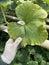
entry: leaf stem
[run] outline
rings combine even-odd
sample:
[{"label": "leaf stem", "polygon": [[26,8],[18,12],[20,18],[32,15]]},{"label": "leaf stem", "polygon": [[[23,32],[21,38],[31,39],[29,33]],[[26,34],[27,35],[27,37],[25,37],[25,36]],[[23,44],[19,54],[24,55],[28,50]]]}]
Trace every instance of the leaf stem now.
[{"label": "leaf stem", "polygon": [[46,22],[49,23],[49,18],[48,19],[47,17]]},{"label": "leaf stem", "polygon": [[6,19],[4,11],[2,5],[1,7],[2,13],[6,24],[8,24],[7,20]]},{"label": "leaf stem", "polygon": [[45,25],[47,27],[45,28],[49,30],[49,25]]},{"label": "leaf stem", "polygon": [[16,17],[10,15],[6,15],[6,17],[16,21],[18,21],[20,20]]}]

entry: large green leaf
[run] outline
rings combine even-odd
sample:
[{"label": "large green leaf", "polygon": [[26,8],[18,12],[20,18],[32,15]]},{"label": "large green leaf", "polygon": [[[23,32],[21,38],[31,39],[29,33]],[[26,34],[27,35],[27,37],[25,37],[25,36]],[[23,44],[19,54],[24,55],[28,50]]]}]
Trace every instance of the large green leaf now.
[{"label": "large green leaf", "polygon": [[[44,41],[47,38],[47,32],[43,26],[43,25],[41,25],[42,26],[38,25],[39,23],[38,21],[36,21],[37,22],[37,24],[35,24],[31,22],[31,23],[27,24],[27,25],[22,26],[16,23],[13,23],[13,22],[9,23],[9,25],[8,25],[8,32],[11,38],[15,39],[18,38],[19,36],[23,38],[23,41],[22,41],[21,45],[26,46],[28,43],[29,45],[38,45],[45,41]],[[40,27],[39,27],[40,26]]]},{"label": "large green leaf", "polygon": [[30,2],[26,2],[24,3],[19,5],[16,9],[16,14],[18,17],[20,19],[26,22],[27,23],[28,22],[30,22],[34,19],[36,19],[39,18],[37,19],[42,18],[43,19],[47,17],[47,13],[44,11],[46,10],[44,10],[39,6],[36,4],[34,4]]},{"label": "large green leaf", "polygon": [[45,41],[46,38],[47,40],[47,32],[45,26],[45,21],[41,19],[43,19],[47,17],[47,13],[44,11],[46,10],[44,10],[39,6],[35,4],[33,4],[30,2],[26,2],[24,3],[19,5],[16,9],[16,13],[19,19],[23,20],[25,23],[24,25],[21,25],[15,22],[13,22],[9,23],[8,28],[8,32],[11,38],[15,39],[19,37],[22,37],[23,39],[21,44],[22,46],[31,45],[38,45]]}]

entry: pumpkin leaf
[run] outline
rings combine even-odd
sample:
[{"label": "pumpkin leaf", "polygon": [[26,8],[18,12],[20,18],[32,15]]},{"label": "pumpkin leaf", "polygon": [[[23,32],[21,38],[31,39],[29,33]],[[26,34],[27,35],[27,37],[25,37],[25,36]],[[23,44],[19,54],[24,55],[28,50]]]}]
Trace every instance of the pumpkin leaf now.
[{"label": "pumpkin leaf", "polygon": [[21,45],[21,46],[32,45],[39,45],[46,40],[48,35],[45,27],[45,21],[42,19],[45,19],[47,16],[47,14],[45,10],[44,10],[39,6],[35,4],[31,4],[33,3],[29,1],[30,2],[26,2],[22,4],[21,4],[16,8],[16,12],[17,16],[20,20],[24,21],[26,23],[23,25],[21,25],[15,22],[13,22],[9,23],[8,28],[8,32],[11,38],[15,39],[19,37],[22,37],[23,39]]},{"label": "pumpkin leaf", "polygon": [[21,44],[22,46],[31,45],[38,45],[45,41],[45,40],[47,37],[47,32],[45,28],[44,29],[43,25],[39,24],[41,25],[37,25],[40,23],[37,24],[33,23],[32,22],[26,25],[22,26],[14,22],[10,22],[12,23],[9,23],[8,28],[8,32],[11,38],[15,39],[19,37],[22,37],[23,39]]},{"label": "pumpkin leaf", "polygon": [[25,22],[25,23],[30,22],[34,19],[37,19],[42,18],[43,19],[47,17],[47,12],[39,6],[37,4],[33,4],[33,3],[29,1],[30,2],[25,2],[22,4],[21,4],[17,7],[16,8],[16,14],[20,20],[26,21]]}]

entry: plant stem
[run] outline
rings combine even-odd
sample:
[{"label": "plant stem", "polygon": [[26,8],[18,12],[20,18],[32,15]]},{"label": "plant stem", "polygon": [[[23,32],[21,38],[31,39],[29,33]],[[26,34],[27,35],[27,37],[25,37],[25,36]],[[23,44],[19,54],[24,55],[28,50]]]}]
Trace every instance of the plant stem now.
[{"label": "plant stem", "polygon": [[49,30],[49,25],[45,25],[47,27],[45,28]]},{"label": "plant stem", "polygon": [[40,46],[44,48],[49,49],[49,40],[45,40]]},{"label": "plant stem", "polygon": [[16,21],[18,21],[20,20],[16,17],[8,15],[6,15],[6,17]]},{"label": "plant stem", "polygon": [[4,11],[2,5],[1,7],[2,13],[6,24],[8,24],[7,20],[6,19]]},{"label": "plant stem", "polygon": [[48,19],[47,17],[46,22],[49,23],[49,18]]}]

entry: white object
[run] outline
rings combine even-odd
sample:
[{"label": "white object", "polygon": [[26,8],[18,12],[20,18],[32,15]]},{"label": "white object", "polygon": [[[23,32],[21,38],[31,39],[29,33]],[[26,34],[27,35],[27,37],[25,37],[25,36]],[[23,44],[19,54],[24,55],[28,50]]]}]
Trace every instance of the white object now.
[{"label": "white object", "polygon": [[0,28],[0,30],[4,31],[8,33],[7,26],[1,25]]},{"label": "white object", "polygon": [[25,25],[25,22],[23,21],[18,21],[17,23],[21,25]]},{"label": "white object", "polygon": [[13,60],[16,54],[18,47],[18,46],[22,40],[22,38],[20,37],[16,39],[14,43],[13,39],[10,39],[6,42],[5,49],[2,55],[1,56],[1,57],[3,61],[4,62],[8,64],[10,64]]},{"label": "white object", "polygon": [[46,40],[39,46],[49,49],[49,40]]}]

